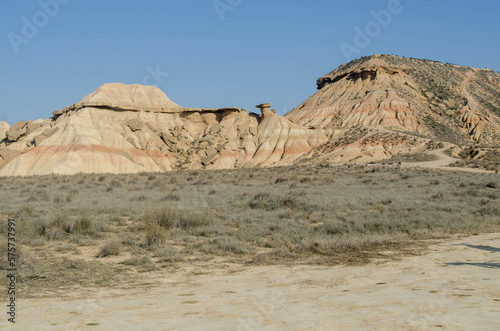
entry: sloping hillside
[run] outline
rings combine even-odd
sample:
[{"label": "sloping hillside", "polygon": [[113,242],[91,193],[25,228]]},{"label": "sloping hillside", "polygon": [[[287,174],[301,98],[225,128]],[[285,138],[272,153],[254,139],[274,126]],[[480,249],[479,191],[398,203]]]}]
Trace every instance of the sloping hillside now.
[{"label": "sloping hillside", "polygon": [[84,98],[80,102],[53,113],[53,117],[45,120],[22,121],[10,126],[4,122],[0,122],[0,176],[20,176],[54,174],[159,172],[180,169],[218,169],[279,166],[295,164],[325,164],[341,162],[360,162],[381,160],[403,153],[416,153],[440,146],[440,141],[467,147],[476,143],[495,149],[500,142],[500,74],[491,70],[471,68],[425,60],[409,59],[386,55],[376,55],[349,62],[317,80],[318,92],[282,118],[266,104],[259,105],[261,115],[237,108],[207,109],[184,108],[176,104],[156,87],[138,85],[106,84]]},{"label": "sloping hillside", "polygon": [[500,74],[488,69],[478,69],[433,61],[399,57],[390,55],[375,55],[350,62],[318,79],[317,84],[319,91],[289,113],[285,117],[300,125],[317,128],[348,129],[359,125],[371,128],[381,128],[417,134],[444,141],[465,143],[478,142],[494,144],[500,142]]}]

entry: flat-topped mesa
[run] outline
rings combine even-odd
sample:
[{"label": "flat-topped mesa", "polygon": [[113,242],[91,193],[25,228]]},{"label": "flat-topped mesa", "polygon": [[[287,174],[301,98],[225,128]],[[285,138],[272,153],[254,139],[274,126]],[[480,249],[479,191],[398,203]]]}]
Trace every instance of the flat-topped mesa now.
[{"label": "flat-topped mesa", "polygon": [[139,111],[161,113],[201,112],[224,112],[228,111],[233,112],[240,111],[240,108],[230,107],[217,109],[199,108],[188,108],[179,106],[171,100],[158,88],[154,86],[145,86],[137,84],[133,85],[128,85],[120,83],[112,83],[108,84],[104,84],[95,91],[82,99],[80,102],[52,113],[55,119],[64,114],[78,111],[79,109],[87,107],[96,108],[103,108],[111,110],[124,111]]},{"label": "flat-topped mesa", "polygon": [[102,84],[98,89],[85,97],[78,103],[54,112],[53,115],[56,119],[63,114],[81,109],[86,107],[103,108],[114,110],[131,111],[162,112],[170,113],[175,112],[182,112],[183,108],[178,105],[171,100],[158,88],[154,86],[145,86],[137,84],[129,85],[118,83]]},{"label": "flat-topped mesa", "polygon": [[171,100],[158,88],[154,86],[145,86],[137,84],[131,85],[127,85],[119,83],[113,83],[109,84],[104,84],[95,91],[81,100],[80,105],[83,107],[101,107],[122,110],[129,110],[153,112],[181,112],[182,108]]}]

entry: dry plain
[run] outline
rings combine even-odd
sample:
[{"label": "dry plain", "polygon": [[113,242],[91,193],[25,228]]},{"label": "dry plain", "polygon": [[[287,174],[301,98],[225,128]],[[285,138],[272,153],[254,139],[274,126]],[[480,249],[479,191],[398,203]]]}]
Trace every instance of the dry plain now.
[{"label": "dry plain", "polygon": [[[316,166],[300,166],[260,169],[173,172],[160,174],[47,176],[0,178],[2,219],[15,218],[19,245],[18,326],[21,330],[136,329],[269,329],[451,329],[497,329],[500,318],[500,291],[498,280],[500,236],[499,175],[494,173],[466,172],[408,167],[387,163]],[[1,254],[4,269],[6,254]]]},{"label": "dry plain", "polygon": [[215,259],[210,263],[198,263],[163,269],[138,278],[138,282],[108,289],[76,289],[58,296],[28,299],[21,303],[18,328],[27,330],[275,330],[498,330],[500,318],[500,233],[427,242],[423,255],[388,261],[384,260],[357,266],[277,265],[256,266],[228,263]]}]

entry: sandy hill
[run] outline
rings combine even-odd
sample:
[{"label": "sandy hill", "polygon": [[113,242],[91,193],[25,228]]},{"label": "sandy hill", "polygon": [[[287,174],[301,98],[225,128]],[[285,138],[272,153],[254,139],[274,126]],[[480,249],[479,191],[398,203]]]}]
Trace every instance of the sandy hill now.
[{"label": "sandy hill", "polygon": [[185,108],[176,104],[156,87],[139,85],[105,84],[76,104],[54,112],[52,117],[46,120],[22,121],[11,126],[0,121],[0,176],[90,173],[127,173],[165,171],[180,169],[213,169],[275,166],[302,163],[313,164],[339,162],[380,160],[400,153],[417,152],[429,147],[429,141],[446,141],[463,145],[478,142],[496,147],[500,141],[500,74],[489,69],[478,69],[426,60],[411,59],[385,55],[377,55],[359,59],[343,65],[317,80],[318,92],[283,117],[278,116],[267,104],[259,105],[262,114],[248,113],[240,108],[206,109]]},{"label": "sandy hill", "polygon": [[355,60],[343,65],[317,80],[318,92],[284,116],[293,122],[305,127],[317,129],[326,129],[331,132],[330,141],[315,152],[310,161],[321,162],[343,162],[355,160],[365,161],[375,158],[381,158],[407,150],[411,152],[421,149],[422,138],[448,142],[461,145],[479,143],[497,147],[500,141],[500,74],[490,69],[479,69],[427,60],[399,57],[391,55],[375,55]]},{"label": "sandy hill", "polygon": [[349,128],[359,125],[376,128],[387,128],[423,134],[443,140],[455,142],[457,137],[464,141],[474,140],[495,143],[500,141],[500,74],[490,69],[478,69],[433,61],[399,57],[388,55],[376,55],[359,59],[343,65],[317,80],[318,92],[286,115],[287,118],[301,125],[320,128]]},{"label": "sandy hill", "polygon": [[0,142],[0,176],[17,176],[55,174],[98,173],[127,173],[167,171],[177,169],[211,169],[281,165],[290,164],[303,154],[328,140],[322,131],[305,129],[277,115],[268,108],[264,108],[261,115],[251,114],[237,108],[211,109],[184,108],[177,105],[156,87],[136,85],[106,84],[76,104],[54,113],[51,119],[25,122],[21,121],[10,127],[4,123],[0,123],[0,134],[6,137]]}]

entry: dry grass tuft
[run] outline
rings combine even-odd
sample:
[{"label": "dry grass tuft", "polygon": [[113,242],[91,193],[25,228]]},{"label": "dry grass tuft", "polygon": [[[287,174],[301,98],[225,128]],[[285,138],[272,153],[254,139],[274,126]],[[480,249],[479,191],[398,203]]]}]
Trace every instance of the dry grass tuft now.
[{"label": "dry grass tuft", "polygon": [[100,248],[97,257],[100,258],[111,256],[116,256],[120,254],[121,247],[120,243],[116,240],[111,240],[107,242]]},{"label": "dry grass tuft", "polygon": [[195,212],[187,210],[180,210],[168,208],[158,208],[145,214],[144,219],[147,224],[151,223],[156,224],[166,229],[170,229],[177,228],[185,230],[208,225],[210,224],[212,220],[211,216],[206,213]]},{"label": "dry grass tuft", "polygon": [[[1,212],[0,240],[2,259],[6,254],[1,238],[6,238],[6,218],[16,218],[16,234],[25,257],[25,273],[34,277],[29,286],[49,286],[53,283],[63,284],[76,277],[82,283],[89,282],[89,270],[98,275],[102,285],[124,273],[122,269],[146,271],[169,266],[176,263],[216,259],[258,263],[359,263],[377,255],[380,250],[405,251],[413,240],[445,237],[455,234],[470,234],[500,230],[499,177],[495,174],[454,173],[429,169],[415,170],[379,163],[355,165],[306,167],[299,166],[262,169],[175,172],[156,174],[45,176],[18,178],[0,178],[0,208]],[[116,263],[116,259],[100,259],[92,263],[79,261],[87,251],[98,252],[98,256],[131,255],[122,263]],[[36,278],[37,274],[45,274],[58,281],[47,282]]]}]

